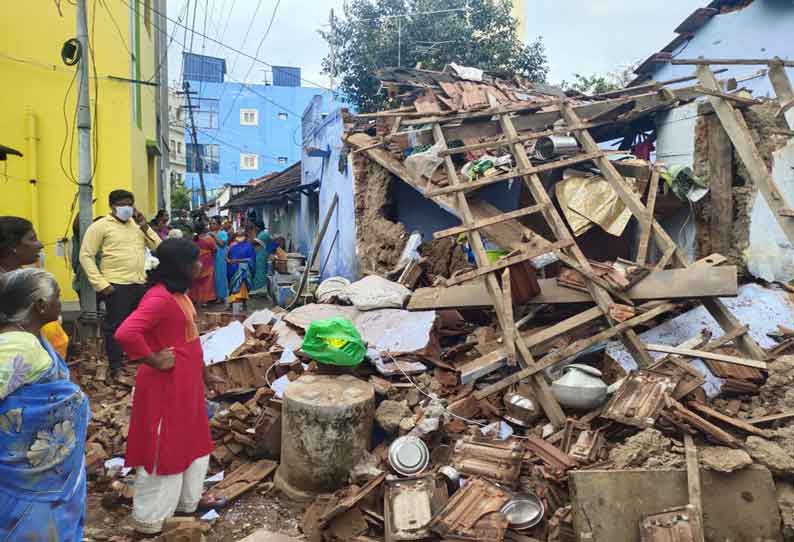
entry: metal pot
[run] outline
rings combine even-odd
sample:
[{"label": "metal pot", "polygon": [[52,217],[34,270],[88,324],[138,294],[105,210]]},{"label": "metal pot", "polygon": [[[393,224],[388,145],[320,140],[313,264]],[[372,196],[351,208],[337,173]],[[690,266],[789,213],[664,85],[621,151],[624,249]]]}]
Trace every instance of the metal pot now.
[{"label": "metal pot", "polygon": [[601,378],[601,371],[593,367],[583,364],[571,364],[563,369],[563,376],[552,383],[552,391],[559,403],[564,406],[575,409],[589,410],[599,407],[607,397],[607,385]]},{"label": "metal pot", "polygon": [[516,495],[502,507],[501,512],[507,519],[511,528],[519,530],[531,528],[539,523],[542,519],[545,512],[545,508],[542,501],[536,496],[530,493]]},{"label": "metal pot", "polygon": [[532,423],[540,417],[541,411],[533,398],[513,392],[505,394],[503,400],[505,407],[505,415],[502,417],[509,422],[525,427],[529,427]]}]

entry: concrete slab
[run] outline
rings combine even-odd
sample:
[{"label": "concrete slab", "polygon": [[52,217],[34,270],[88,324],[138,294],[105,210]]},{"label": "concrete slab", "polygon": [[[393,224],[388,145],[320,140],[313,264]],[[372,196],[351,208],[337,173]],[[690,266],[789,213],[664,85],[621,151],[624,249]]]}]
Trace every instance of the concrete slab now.
[{"label": "concrete slab", "polygon": [[[571,471],[569,477],[575,531],[580,542],[640,542],[639,523],[644,516],[687,504],[688,498],[686,471],[682,470],[634,470],[612,471],[605,470]],[[766,468],[754,466],[731,473],[719,473],[701,469],[705,537],[706,541],[756,542],[780,540],[780,517],[772,475]]]}]

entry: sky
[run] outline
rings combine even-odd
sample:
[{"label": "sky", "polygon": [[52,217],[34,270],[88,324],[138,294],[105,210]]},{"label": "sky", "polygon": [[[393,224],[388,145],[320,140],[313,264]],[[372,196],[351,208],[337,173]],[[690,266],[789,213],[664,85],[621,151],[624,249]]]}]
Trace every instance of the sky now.
[{"label": "sky", "polygon": [[[554,84],[573,79],[576,72],[585,75],[607,73],[644,59],[664,46],[674,37],[674,28],[695,9],[708,3],[703,0],[525,0],[526,41],[541,36],[545,44],[550,68],[548,82]],[[271,64],[302,67],[303,85],[329,86],[329,78],[321,73],[321,62],[328,48],[318,32],[328,22],[330,10],[334,9],[337,15],[341,14],[343,0],[204,0],[189,0],[190,14],[185,16],[186,0],[168,0],[168,17],[177,20],[216,40]],[[264,80],[266,66],[218,45],[195,34],[192,40],[192,52],[227,58],[227,79],[235,81],[260,82]],[[190,47],[191,33],[185,38],[185,29],[169,22],[169,39],[173,38],[169,51],[169,80],[179,80],[182,46]],[[198,5],[193,26],[193,6]],[[265,34],[272,17],[273,22],[270,32]]]}]

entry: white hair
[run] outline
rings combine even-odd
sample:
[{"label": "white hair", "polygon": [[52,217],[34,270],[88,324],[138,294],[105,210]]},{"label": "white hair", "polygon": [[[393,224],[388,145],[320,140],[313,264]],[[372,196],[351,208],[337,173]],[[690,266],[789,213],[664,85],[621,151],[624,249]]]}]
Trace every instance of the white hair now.
[{"label": "white hair", "polygon": [[12,271],[0,275],[0,325],[17,324],[24,324],[29,323],[33,306],[39,301],[43,300],[49,302],[60,295],[60,289],[53,275],[41,269],[33,268],[26,268]]}]

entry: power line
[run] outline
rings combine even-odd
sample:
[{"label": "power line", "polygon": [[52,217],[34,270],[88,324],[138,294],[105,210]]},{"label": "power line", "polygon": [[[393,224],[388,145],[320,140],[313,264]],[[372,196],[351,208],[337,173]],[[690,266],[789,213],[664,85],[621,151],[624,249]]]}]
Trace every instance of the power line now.
[{"label": "power line", "polygon": [[[241,49],[244,47],[257,16],[263,0],[258,0],[257,4],[248,26],[245,34],[241,43]],[[234,58],[232,66],[229,73],[233,72],[239,58],[239,54],[236,54]],[[225,93],[227,87],[223,86],[221,90],[221,93],[219,97],[219,102]],[[221,124],[225,124],[225,121]]]},{"label": "power line", "polygon": [[[271,29],[281,0],[277,0],[275,5],[267,28],[255,51],[254,56],[258,55],[262,46],[269,34]],[[226,123],[242,90],[242,87],[240,87],[223,122],[221,123],[221,127]],[[255,62],[252,62],[250,67],[242,81],[247,81],[250,74],[254,67]]]},{"label": "power line", "polygon": [[[211,37],[207,35],[207,40],[231,51],[269,67],[273,68],[273,64],[264,60],[251,55]],[[181,28],[190,29],[183,24],[171,18],[152,8],[149,8],[155,13],[162,16],[168,21]],[[300,80],[311,84],[312,86],[334,92],[333,90],[323,85],[300,76]],[[129,0],[130,1],[137,2],[142,4],[145,0]],[[158,31],[163,32],[157,25],[153,25]],[[128,0],[121,0],[121,1],[129,6]],[[198,35],[203,37],[201,34],[192,30]]]}]

